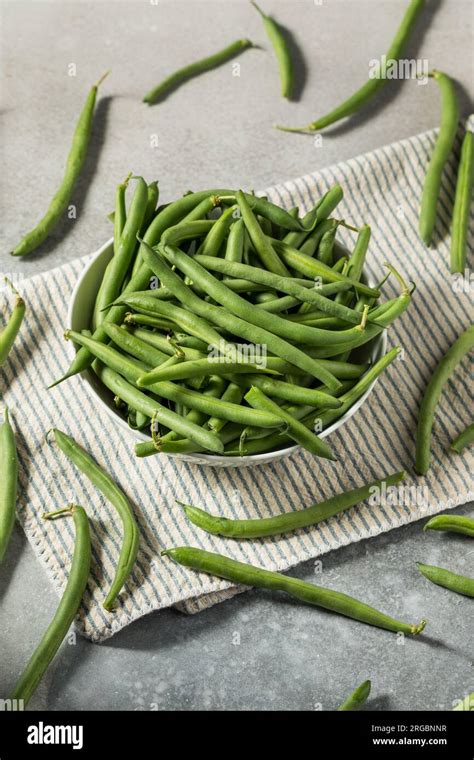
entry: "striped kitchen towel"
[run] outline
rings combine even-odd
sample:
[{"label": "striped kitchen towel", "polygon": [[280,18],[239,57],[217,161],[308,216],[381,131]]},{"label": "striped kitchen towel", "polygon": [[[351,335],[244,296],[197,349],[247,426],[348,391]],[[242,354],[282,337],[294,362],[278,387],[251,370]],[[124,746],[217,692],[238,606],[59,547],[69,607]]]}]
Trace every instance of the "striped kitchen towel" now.
[{"label": "striped kitchen towel", "polygon": [[[334,182],[343,185],[344,199],[336,214],[358,226],[368,222],[374,230],[366,267],[375,282],[382,277],[387,259],[417,285],[412,306],[389,332],[389,344],[403,347],[401,358],[388,369],[365,404],[349,422],[330,436],[337,463],[323,461],[300,449],[290,457],[260,467],[220,469],[177,461],[162,455],[138,461],[133,454],[133,434],[121,431],[94,402],[81,379],[76,377],[47,392],[46,386],[66,370],[74,350],[63,338],[68,305],[74,285],[89,257],[21,282],[21,291],[27,303],[27,315],[10,358],[0,372],[0,384],[17,432],[20,465],[19,518],[29,540],[59,594],[65,586],[71,560],[75,532],[70,518],[46,523],[40,514],[75,501],[86,508],[92,522],[93,564],[91,577],[77,623],[79,630],[95,642],[103,640],[150,611],[177,604],[189,612],[196,612],[236,591],[228,583],[183,568],[160,556],[161,549],[189,543],[270,569],[285,570],[302,561],[473,499],[471,478],[472,454],[453,455],[448,443],[472,419],[468,366],[465,360],[446,389],[437,414],[433,442],[433,465],[425,479],[413,477],[414,442],[418,406],[425,386],[441,355],[470,322],[472,298],[470,280],[449,275],[449,225],[455,182],[456,156],[444,172],[434,248],[426,249],[417,234],[419,200],[424,174],[437,132],[432,131],[267,190],[270,200],[306,211]],[[405,467],[408,472],[407,487],[396,499],[386,499],[377,505],[366,502],[322,524],[285,537],[240,542],[211,537],[189,524],[176,503],[176,498],[233,517],[262,517],[300,508]],[[73,435],[120,484],[134,504],[142,540],[136,567],[114,614],[105,613],[101,604],[114,573],[121,542],[121,523],[113,509],[45,436],[53,425]],[[1,312],[5,321],[11,306],[11,295],[1,291]],[[383,291],[388,298],[396,295],[397,282],[391,277]],[[346,230],[341,235],[350,247],[354,240]]]}]

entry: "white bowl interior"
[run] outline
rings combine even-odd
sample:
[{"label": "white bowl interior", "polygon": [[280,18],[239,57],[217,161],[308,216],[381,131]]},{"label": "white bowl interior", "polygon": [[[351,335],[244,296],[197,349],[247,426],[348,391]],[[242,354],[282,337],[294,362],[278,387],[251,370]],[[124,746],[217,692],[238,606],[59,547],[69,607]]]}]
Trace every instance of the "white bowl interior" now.
[{"label": "white bowl interior", "polygon": [[[113,240],[109,240],[94,255],[91,261],[84,269],[72,293],[68,316],[69,326],[75,331],[90,329],[91,319],[98,289],[106,267],[112,256],[113,250]],[[291,454],[299,448],[297,444],[277,451],[242,457],[205,454],[167,454],[179,460],[211,466],[229,467],[252,466],[274,461]],[[88,390],[119,427],[137,441],[147,441],[149,437],[140,431],[131,429],[128,424],[118,413],[113,404],[110,392],[100,383],[92,371],[86,370],[81,376]],[[387,339],[385,331],[363,348],[364,360],[377,361],[387,352]],[[362,397],[353,405],[349,411],[320,434],[321,439],[328,436],[352,417],[368,397],[377,381],[374,381]]]}]

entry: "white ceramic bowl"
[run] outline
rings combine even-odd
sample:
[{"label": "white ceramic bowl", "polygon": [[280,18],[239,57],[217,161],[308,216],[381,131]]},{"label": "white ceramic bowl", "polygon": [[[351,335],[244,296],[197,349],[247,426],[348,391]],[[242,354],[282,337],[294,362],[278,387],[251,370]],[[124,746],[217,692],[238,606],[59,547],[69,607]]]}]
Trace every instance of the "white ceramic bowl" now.
[{"label": "white ceramic bowl", "polygon": [[[107,264],[111,258],[113,241],[110,240],[93,255],[92,260],[85,268],[77,282],[72,294],[68,315],[68,321],[71,328],[76,331],[90,328],[91,317],[99,285]],[[277,460],[295,452],[299,447],[295,445],[277,451],[242,457],[205,454],[167,454],[176,459],[198,464],[223,467],[254,466]],[[103,408],[120,428],[128,433],[131,438],[141,441],[149,440],[149,436],[137,430],[132,430],[119,414],[113,404],[111,394],[100,382],[92,371],[86,370],[81,376],[86,387],[99,406]],[[328,436],[350,419],[365,401],[373,389],[375,381],[359,400],[351,407],[349,411],[320,434],[321,438]],[[365,347],[365,357],[371,361],[376,361],[386,353],[387,341],[385,331]]]}]

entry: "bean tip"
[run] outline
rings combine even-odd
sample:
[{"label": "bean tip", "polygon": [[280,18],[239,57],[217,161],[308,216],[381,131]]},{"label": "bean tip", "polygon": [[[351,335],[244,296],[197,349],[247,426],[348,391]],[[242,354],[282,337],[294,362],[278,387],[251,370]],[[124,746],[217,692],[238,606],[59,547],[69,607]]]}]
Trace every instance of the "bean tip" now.
[{"label": "bean tip", "polygon": [[426,619],[422,619],[418,625],[413,625],[412,628],[412,634],[414,635],[418,635],[423,632],[425,628],[427,623]]}]

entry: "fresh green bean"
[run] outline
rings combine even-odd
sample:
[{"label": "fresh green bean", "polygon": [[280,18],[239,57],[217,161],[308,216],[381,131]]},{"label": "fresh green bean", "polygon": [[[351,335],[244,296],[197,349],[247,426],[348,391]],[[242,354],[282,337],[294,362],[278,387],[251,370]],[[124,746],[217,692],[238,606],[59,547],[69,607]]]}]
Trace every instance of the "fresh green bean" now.
[{"label": "fresh green bean", "polygon": [[[156,348],[164,354],[170,356],[175,352],[177,344],[168,336],[164,336],[157,333],[146,330],[139,327],[131,328],[131,333],[134,337],[151,345]],[[183,352],[187,361],[189,361],[206,358],[207,354],[192,348],[184,347],[180,343],[179,346]],[[352,371],[356,373],[358,367],[363,365],[349,365],[347,366],[353,368],[352,370],[344,367],[337,371],[348,372]]]},{"label": "fresh green bean", "polygon": [[451,448],[455,451],[460,454],[466,447],[471,446],[474,442],[474,422],[468,426],[453,440],[451,444]]},{"label": "fresh green bean", "polygon": [[264,13],[254,0],[252,0],[252,4],[261,16],[266,32],[274,50],[278,63],[282,97],[287,98],[291,98],[293,86],[293,64],[290,49],[282,29],[276,21],[270,16]]},{"label": "fresh green bean", "polygon": [[[165,361],[169,359],[169,355],[157,348],[149,344],[144,344],[144,342],[137,340],[136,336],[131,334],[125,329],[113,324],[105,324],[104,328],[109,338],[123,350],[128,351],[132,344],[135,350],[133,355],[142,361],[157,366],[162,366]],[[136,352],[138,348],[138,355]]]},{"label": "fresh green bean", "polygon": [[[166,454],[184,454],[205,452],[205,449],[197,445],[192,441],[188,439],[172,440],[166,440],[158,438],[153,441],[144,441],[135,445],[135,453],[137,457],[145,457],[161,453]],[[242,433],[242,426],[231,422],[226,422],[225,428],[221,431],[220,436],[223,442],[227,443]]]},{"label": "fresh green bean", "polygon": [[463,534],[474,538],[474,519],[463,516],[455,515],[438,515],[431,518],[425,525],[423,529],[426,530],[431,530],[453,532]]},{"label": "fresh green bean", "polygon": [[[221,397],[221,400],[237,404],[241,403],[244,391],[237,384],[230,382]],[[230,423],[226,420],[213,416],[207,422],[207,427],[215,433],[220,434],[224,427],[228,426]]]},{"label": "fresh green bean", "polygon": [[[194,313],[209,319],[214,323],[252,343],[266,345],[269,350],[276,355],[284,358],[320,380],[331,390],[336,390],[339,384],[330,371],[313,360],[305,353],[273,333],[259,326],[254,325],[242,319],[228,313],[225,309],[214,306],[198,298],[167,265],[161,254],[146,245],[144,257],[148,266],[152,267],[155,274],[160,277],[175,295],[187,308],[191,308]],[[170,253],[181,252],[173,248]]]},{"label": "fresh green bean", "polygon": [[162,555],[172,558],[175,562],[198,571],[217,576],[236,583],[285,592],[309,604],[315,605],[367,624],[398,633],[416,635],[422,632],[426,624],[423,619],[417,626],[396,620],[361,602],[345,594],[317,586],[304,581],[233,560],[221,555],[189,547],[178,547],[163,551]]},{"label": "fresh green bean", "polygon": [[6,325],[0,333],[0,368],[5,362],[9,355],[19,331],[25,314],[26,308],[25,302],[17,291],[7,278],[4,279],[8,283],[16,297],[15,303],[9,319]]},{"label": "fresh green bean", "polygon": [[321,457],[335,461],[336,459],[329,446],[305,426],[298,420],[269,398],[256,386],[252,386],[250,390],[245,394],[245,399],[253,408],[271,413],[280,418],[287,426],[288,436],[293,439],[307,450]]},{"label": "fresh green bean", "polygon": [[262,375],[249,374],[240,378],[234,377],[234,381],[240,384],[244,384],[248,388],[253,385],[268,396],[284,400],[299,405],[306,405],[323,409],[326,408],[338,408],[342,405],[339,400],[320,389],[306,388],[299,384],[295,384]]},{"label": "fresh green bean", "polygon": [[338,711],[350,711],[357,710],[364,705],[370,695],[371,687],[371,680],[366,680],[356,688],[348,698],[338,707]]},{"label": "fresh green bean", "polygon": [[103,605],[107,612],[111,610],[118,595],[123,587],[133,568],[139,548],[139,532],[132,508],[127,498],[108,473],[104,471],[90,455],[71,437],[57,429],[53,429],[54,438],[59,448],[114,506],[119,514],[123,527],[123,542],[114,579]]},{"label": "fresh green bean", "polygon": [[436,408],[444,386],[458,364],[463,358],[474,346],[474,325],[471,325],[465,332],[461,334],[448,350],[436,368],[427,386],[420,406],[416,440],[416,463],[415,467],[418,474],[423,475],[427,473],[430,465],[431,443],[431,436]]},{"label": "fresh green bean", "polygon": [[23,701],[23,706],[26,706],[58,650],[70,627],[78,611],[88,581],[91,558],[91,546],[89,525],[86,513],[80,506],[72,505],[64,509],[42,515],[47,519],[54,519],[57,515],[66,514],[72,515],[76,532],[76,536],[74,550],[69,577],[58,607],[50,624],[11,693],[10,698]]},{"label": "fresh green bean", "polygon": [[224,210],[219,218],[210,230],[200,246],[197,252],[204,255],[217,256],[222,246],[232,224],[236,218],[236,206],[229,206]]},{"label": "fresh green bean", "polygon": [[230,228],[226,247],[225,256],[225,260],[239,263],[242,261],[243,255],[245,236],[245,226],[241,217],[233,222]]},{"label": "fresh green bean", "polygon": [[15,520],[18,479],[18,459],[14,432],[10,423],[8,410],[5,406],[3,424],[0,425],[0,564],[4,558],[10,539]]},{"label": "fresh green bean", "polygon": [[[351,279],[359,281],[363,273],[363,268],[371,236],[371,229],[369,225],[364,225],[360,228],[354,249],[347,263],[347,269],[344,274]],[[337,295],[335,300],[350,307],[352,297],[352,293],[342,293]]]},{"label": "fresh green bean", "polygon": [[294,512],[285,513],[267,518],[238,520],[212,515],[197,507],[178,502],[184,509],[187,516],[192,523],[211,534],[236,539],[253,539],[279,535],[315,525],[351,508],[382,488],[396,485],[404,479],[405,473],[401,471],[353,490],[339,494],[324,501]]},{"label": "fresh green bean", "polygon": [[[157,212],[156,208],[159,197],[158,181],[154,181],[148,185],[147,192],[147,199],[146,208],[141,228],[139,232],[141,237],[145,235],[146,231],[152,222]],[[137,252],[131,271],[131,277],[135,276],[139,269],[142,263],[141,257]]]},{"label": "fresh green bean", "polygon": [[417,566],[422,575],[430,581],[435,584],[457,593],[470,597],[474,597],[474,578],[470,578],[466,576],[457,574],[443,568],[416,562]]},{"label": "fresh green bean", "polygon": [[60,186],[53,198],[46,213],[36,227],[26,234],[12,252],[15,257],[28,254],[35,250],[49,235],[60,219],[67,207],[75,184],[77,180],[84,162],[91,133],[93,116],[98,87],[109,72],[107,72],[91,89],[86,100],[75,129],[71,148],[66,163],[65,172]]},{"label": "fresh green bean", "polygon": [[[124,321],[125,325],[142,325],[164,330],[173,331],[179,327],[178,324],[168,319],[163,318],[156,315],[152,316],[149,314],[142,314],[129,312],[125,314]],[[111,321],[110,324],[115,324],[115,321]],[[104,320],[104,325],[109,323]],[[104,335],[105,333],[105,326],[104,328]]]},{"label": "fresh green bean", "polygon": [[276,274],[286,277],[289,273],[287,269],[281,261],[274,249],[269,239],[264,233],[243,192],[237,191],[236,198],[245,226],[256,252],[259,258],[267,270]]},{"label": "fresh green bean", "polygon": [[218,375],[247,374],[257,372],[276,374],[275,371],[237,356],[234,361],[228,361],[226,357],[208,358],[182,362],[173,366],[168,366],[161,365],[140,377],[137,382],[138,387],[145,388],[159,382],[167,380],[185,380],[192,377]]},{"label": "fresh green bean", "polygon": [[[283,277],[251,266],[227,261],[219,258],[200,256],[196,256],[194,260],[207,270],[218,272],[228,277],[236,277],[254,281],[274,290],[289,294],[301,301],[311,303],[326,314],[338,317],[356,325],[360,323],[360,315],[353,310],[336,303],[325,295],[334,292],[331,284],[318,287],[303,287],[291,277]],[[350,287],[351,285],[343,282],[342,286]]]},{"label": "fresh green bean", "polygon": [[277,125],[277,128],[284,131],[310,133],[320,130],[336,122],[357,112],[376,95],[379,90],[391,79],[390,74],[391,69],[401,57],[417,19],[424,5],[425,0],[411,0],[386,56],[382,60],[379,65],[379,71],[351,96],[327,114],[304,127],[288,127]]},{"label": "fresh green bean", "polygon": [[333,255],[335,240],[339,224],[338,220],[331,219],[331,224],[328,230],[325,231],[322,236],[318,248],[318,253],[317,258],[323,263],[328,266],[333,266]]},{"label": "fresh green bean", "polygon": [[468,129],[463,140],[457,178],[452,220],[452,230],[450,256],[451,264],[451,273],[463,273],[466,265],[466,256],[470,209],[474,184],[474,133]]},{"label": "fresh green bean", "polygon": [[424,183],[420,209],[419,226],[420,235],[425,245],[430,246],[433,232],[435,226],[438,200],[440,192],[442,175],[445,165],[451,154],[457,131],[459,116],[459,106],[454,84],[450,77],[444,73],[436,70],[429,75],[437,81],[440,88],[442,100],[442,107],[441,124],[435,146],[427,170]]},{"label": "fresh green bean", "polygon": [[463,699],[458,701],[456,705],[452,710],[469,711],[474,711],[474,691],[472,694],[468,695]]},{"label": "fresh green bean", "polygon": [[221,65],[253,45],[251,41],[247,39],[239,39],[221,50],[207,57],[187,65],[167,77],[144,96],[143,101],[150,105],[162,100],[170,91],[175,89],[183,82]]}]

